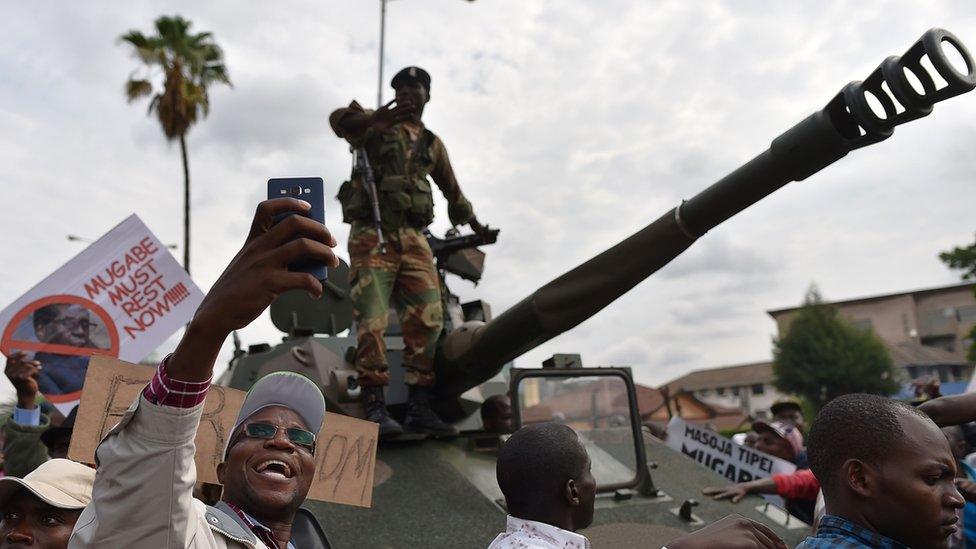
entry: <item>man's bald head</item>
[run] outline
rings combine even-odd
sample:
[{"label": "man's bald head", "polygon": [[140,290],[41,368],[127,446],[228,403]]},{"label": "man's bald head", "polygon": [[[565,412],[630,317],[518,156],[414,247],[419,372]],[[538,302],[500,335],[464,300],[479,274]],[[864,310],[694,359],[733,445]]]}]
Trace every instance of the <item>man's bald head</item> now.
[{"label": "man's bald head", "polygon": [[501,447],[496,466],[497,481],[505,497],[510,514],[524,519],[545,521],[538,518],[560,509],[573,515],[573,529],[586,527],[592,519],[592,508],[595,491],[595,483],[589,470],[590,460],[575,431],[570,427],[560,424],[547,422],[528,425],[515,432]]}]

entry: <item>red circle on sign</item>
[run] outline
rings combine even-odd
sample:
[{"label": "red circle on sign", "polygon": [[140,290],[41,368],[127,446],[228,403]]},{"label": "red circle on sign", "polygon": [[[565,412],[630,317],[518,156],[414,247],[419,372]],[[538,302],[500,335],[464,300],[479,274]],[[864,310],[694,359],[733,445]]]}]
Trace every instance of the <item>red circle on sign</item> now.
[{"label": "red circle on sign", "polygon": [[[0,343],[0,352],[6,355],[11,354],[12,350],[35,351],[42,351],[64,355],[88,356],[97,355],[106,355],[118,358],[120,349],[119,335],[114,321],[104,309],[93,301],[75,295],[54,295],[39,299],[27,305],[15,314],[5,328]],[[109,349],[89,348],[84,348],[67,345],[45,343],[34,341],[16,341],[12,339],[15,330],[25,318],[39,308],[53,304],[80,305],[98,316],[104,323],[109,339]]]}]

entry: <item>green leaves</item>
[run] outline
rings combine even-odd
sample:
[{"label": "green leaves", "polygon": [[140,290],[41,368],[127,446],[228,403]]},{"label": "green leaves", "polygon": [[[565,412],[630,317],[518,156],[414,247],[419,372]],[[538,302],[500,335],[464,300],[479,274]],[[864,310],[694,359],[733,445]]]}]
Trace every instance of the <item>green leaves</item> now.
[{"label": "green leaves", "polygon": [[[976,242],[965,247],[956,247],[949,251],[939,253],[939,259],[945,263],[950,269],[959,270],[963,270],[962,279],[976,279]],[[975,342],[969,347],[967,358],[972,361],[976,361],[976,326],[972,327],[967,338]]]},{"label": "green leaves", "polygon": [[841,317],[835,307],[823,302],[815,288],[811,288],[804,305],[793,319],[786,334],[774,343],[774,358],[773,369],[777,388],[803,397],[818,409],[834,398],[847,393],[862,392],[888,395],[897,391],[898,385],[892,361],[883,342],[873,331],[857,328]]},{"label": "green leaves", "polygon": [[959,270],[963,270],[962,279],[972,279],[976,278],[976,242],[965,247],[956,247],[949,251],[939,253],[939,259],[945,263],[950,269]]},{"label": "green leaves", "polygon": [[130,78],[125,85],[125,92],[128,102],[132,102],[144,96],[149,96],[152,92],[152,85],[148,80],[140,79],[134,79]]},{"label": "green leaves", "polygon": [[[154,24],[156,34],[148,36],[137,30],[132,30],[120,37],[120,41],[131,46],[134,54],[146,68],[147,76],[143,78],[130,77],[125,86],[125,94],[129,103],[143,97],[152,96],[148,108],[149,114],[155,113],[167,138],[173,141],[184,135],[199,118],[208,116],[210,110],[208,86],[214,83],[231,85],[221,48],[215,43],[211,32],[190,33],[192,22],[176,15],[158,17]],[[149,77],[152,67],[161,67],[163,75],[162,91],[153,95],[153,85]]]}]

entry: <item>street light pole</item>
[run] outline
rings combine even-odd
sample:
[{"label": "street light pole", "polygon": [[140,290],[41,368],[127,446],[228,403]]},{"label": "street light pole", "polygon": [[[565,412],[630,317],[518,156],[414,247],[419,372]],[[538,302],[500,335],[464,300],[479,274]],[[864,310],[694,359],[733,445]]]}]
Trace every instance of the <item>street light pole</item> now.
[{"label": "street light pole", "polygon": [[379,55],[379,69],[378,80],[377,103],[377,109],[383,105],[383,84],[384,62],[385,23],[386,5],[387,0],[380,0],[381,7],[380,30]]},{"label": "street light pole", "polygon": [[[385,31],[385,27],[386,5],[389,0],[380,0],[381,13],[380,22],[379,60],[378,82],[377,101],[377,109],[383,105],[383,87],[384,65]],[[466,0],[469,2],[473,2],[475,0]]]},{"label": "street light pole", "polygon": [[[65,238],[69,241],[86,243],[90,244],[95,242],[95,240],[89,238],[71,234],[67,234]],[[174,250],[178,249],[178,244],[164,244],[169,249]]]}]

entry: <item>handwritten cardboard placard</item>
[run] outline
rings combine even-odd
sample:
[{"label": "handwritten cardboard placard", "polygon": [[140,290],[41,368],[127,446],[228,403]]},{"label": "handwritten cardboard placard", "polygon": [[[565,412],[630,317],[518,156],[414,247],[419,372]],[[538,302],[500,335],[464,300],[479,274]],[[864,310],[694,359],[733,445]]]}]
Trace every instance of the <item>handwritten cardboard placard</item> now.
[{"label": "handwritten cardboard placard", "polygon": [[697,461],[702,465],[724,476],[731,482],[737,483],[750,481],[759,478],[766,478],[776,474],[785,474],[793,472],[796,468],[794,464],[751,448],[739,445],[729,439],[701,426],[690,423],[679,417],[673,417],[667,425],[667,445],[676,450]]},{"label": "handwritten cardboard placard", "polygon": [[[323,427],[318,435],[316,446],[316,472],[307,498],[370,508],[379,428],[375,423],[327,412]],[[116,424],[152,377],[154,369],[147,366],[132,364],[108,357],[94,357],[90,362],[69,450],[69,458],[79,462],[93,464],[95,451],[102,438]],[[208,394],[196,440],[196,466],[198,481],[217,484],[216,467],[222,460],[224,447],[246,393],[235,389],[213,385]]]}]

